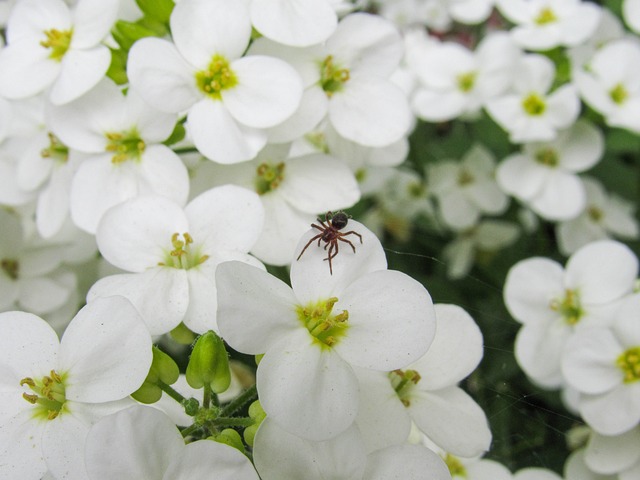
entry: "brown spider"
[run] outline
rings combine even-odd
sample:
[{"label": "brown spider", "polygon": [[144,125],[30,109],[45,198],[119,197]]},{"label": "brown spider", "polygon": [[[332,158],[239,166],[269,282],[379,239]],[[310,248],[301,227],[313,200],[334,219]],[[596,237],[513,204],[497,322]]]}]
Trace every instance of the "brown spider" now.
[{"label": "brown spider", "polygon": [[299,260],[308,247],[316,240],[318,240],[318,247],[323,240],[325,242],[324,251],[329,247],[328,253],[328,257],[323,259],[329,262],[330,273],[332,276],[332,259],[339,253],[339,246],[338,241],[344,242],[350,245],[355,254],[356,248],[350,241],[345,239],[344,237],[352,234],[358,237],[362,244],[362,236],[358,233],[354,231],[343,232],[339,231],[346,226],[350,217],[345,212],[339,212],[335,214],[329,211],[325,216],[325,222],[318,218],[317,221],[322,225],[311,224],[311,227],[321,231],[320,233],[311,238],[302,250],[296,260]]}]

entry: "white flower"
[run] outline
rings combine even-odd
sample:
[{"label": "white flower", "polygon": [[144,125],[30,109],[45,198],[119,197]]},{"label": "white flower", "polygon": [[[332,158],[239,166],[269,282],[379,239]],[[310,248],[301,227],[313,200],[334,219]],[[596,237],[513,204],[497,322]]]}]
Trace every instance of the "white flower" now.
[{"label": "white flower", "polygon": [[504,301],[511,315],[524,325],[517,334],[515,349],[516,359],[527,375],[536,382],[548,388],[559,388],[564,382],[560,367],[561,357],[567,341],[574,331],[611,324],[618,300],[631,292],[638,273],[638,260],[628,247],[616,242],[606,240],[589,244],[579,250],[569,258],[564,270],[560,264],[546,258],[536,257],[520,261],[509,270],[504,287]]},{"label": "white flower", "polygon": [[589,70],[576,71],[574,81],[584,101],[604,116],[608,125],[625,128],[640,134],[640,71],[633,66],[640,64],[640,47],[636,42],[625,39],[620,39],[609,43],[597,51],[587,65]]},{"label": "white flower", "polygon": [[399,272],[386,270],[386,260],[381,246],[376,237],[358,222],[348,221],[342,232],[353,231],[361,235],[362,244],[353,233],[342,239],[353,241],[355,252],[344,241],[329,270],[327,251],[315,240],[318,230],[312,229],[300,239],[296,252],[308,247],[291,268],[292,289],[279,280],[258,269],[235,262],[220,264],[216,274],[218,290],[218,321],[222,337],[236,350],[250,354],[264,354],[257,369],[257,387],[261,403],[266,413],[284,429],[293,434],[310,440],[319,441],[334,437],[349,428],[357,415],[359,399],[357,380],[351,366],[384,371],[404,367],[424,354],[433,338],[436,323],[429,293],[418,282]]},{"label": "white flower", "polygon": [[496,4],[502,14],[517,25],[510,31],[515,41],[525,48],[539,51],[551,49],[558,46],[574,46],[583,42],[594,32],[598,25],[601,8],[592,3],[579,0],[556,0],[552,2],[548,0],[497,0]]},{"label": "white flower", "polygon": [[305,47],[323,42],[334,32],[337,26],[337,15],[329,0],[252,0],[250,10],[252,24],[264,36],[282,44],[298,47]]},{"label": "white flower", "polygon": [[452,228],[459,229],[469,228],[478,222],[481,214],[500,214],[508,208],[509,199],[500,189],[494,178],[496,162],[490,150],[479,144],[473,145],[459,162],[452,160],[444,160],[430,166],[427,171],[428,185],[432,193],[438,201],[440,213],[444,222]]},{"label": "white flower", "polygon": [[301,81],[293,68],[281,60],[257,55],[242,57],[250,41],[251,33],[248,5],[244,1],[230,2],[223,0],[183,0],[175,6],[170,21],[174,43],[156,38],[145,38],[135,43],[129,54],[127,70],[132,86],[150,104],[163,111],[175,113],[187,110],[187,127],[197,149],[207,158],[222,163],[235,163],[253,158],[266,143],[267,135],[264,129],[282,122],[299,107],[302,91]]},{"label": "white flower", "polygon": [[49,98],[54,104],[64,104],[77,98],[91,89],[103,77],[111,62],[110,50],[102,43],[116,19],[119,2],[115,0],[80,0],[72,12],[62,0],[22,0],[14,7],[7,26],[7,45],[0,53],[0,94],[11,99],[31,97],[51,86]]},{"label": "white flower", "polygon": [[354,176],[345,163],[331,156],[319,153],[288,157],[289,145],[278,144],[265,147],[255,160],[235,165],[224,166],[212,164],[205,164],[199,169],[197,183],[208,186],[213,185],[236,184],[257,192],[264,207],[265,215],[264,226],[260,235],[250,252],[266,263],[274,265],[286,265],[291,262],[294,250],[300,238],[316,218],[316,213],[336,210],[353,206],[360,199],[360,193]]},{"label": "white flower", "polygon": [[562,478],[556,473],[550,470],[542,468],[534,467],[528,467],[530,468],[525,468],[518,471],[513,475],[513,480],[562,480]]},{"label": "white flower", "polygon": [[520,56],[520,51],[513,43],[507,34],[502,32],[486,35],[478,45],[475,51],[471,51],[458,43],[448,42],[426,49],[422,55],[409,56],[408,67],[418,76],[419,84],[411,102],[414,112],[422,119],[435,122],[446,121],[463,115],[476,114],[487,101],[502,94],[511,86],[513,77],[513,66]]},{"label": "white flower", "polygon": [[231,185],[227,185],[209,190],[190,202],[184,209],[167,199],[155,196],[139,197],[114,207],[107,212],[98,227],[96,238],[101,254],[113,265],[131,273],[114,275],[103,278],[93,285],[87,299],[113,295],[122,295],[129,299],[140,312],[150,332],[155,335],[168,332],[182,322],[194,332],[203,333],[211,329],[216,330],[216,292],[215,271],[218,264],[228,260],[238,260],[260,266],[260,262],[247,254],[261,232],[264,214],[257,195],[245,189]]},{"label": "white flower", "polygon": [[218,480],[260,480],[249,459],[233,447],[210,440],[199,440],[186,445],[179,431],[170,419],[161,412],[153,408],[140,406],[134,406],[103,418],[92,427],[88,434],[86,442],[86,462],[88,477],[92,480],[168,480],[206,478],[214,478]]},{"label": "white flower", "polygon": [[566,84],[549,93],[555,74],[555,65],[545,56],[531,54],[525,56],[517,63],[512,66],[515,71],[513,85],[514,93],[508,93],[498,98],[489,101],[486,107],[487,112],[502,128],[509,132],[511,142],[518,143],[553,140],[557,134],[557,130],[567,128],[573,124],[578,116],[580,109],[580,102],[577,96],[574,85]]},{"label": "white flower", "polygon": [[48,469],[58,478],[83,480],[87,477],[84,466],[84,443],[91,424],[104,415],[122,409],[128,402],[121,401],[140,387],[150,368],[152,357],[150,336],[133,306],[123,298],[113,297],[94,301],[82,309],[71,322],[60,342],[52,328],[43,320],[31,314],[20,312],[7,312],[0,315],[0,362],[3,374],[0,388],[3,408],[0,414],[0,461],[4,478],[21,478],[27,480],[39,480]]},{"label": "white flower", "polygon": [[[617,480],[632,480],[640,475],[640,425],[617,436],[605,436],[592,431],[586,447],[582,453],[582,463],[592,471],[602,475],[613,475],[618,474]],[[571,477],[566,480],[583,480],[578,476]]]},{"label": "white flower", "polygon": [[391,444],[405,442],[409,434],[411,421],[437,445],[452,454],[468,457],[479,455],[488,450],[491,438],[486,416],[476,402],[457,385],[476,368],[482,357],[482,334],[472,318],[461,308],[454,305],[435,304],[437,326],[434,341],[425,355],[414,363],[401,370],[397,369],[387,374],[357,370],[360,381],[361,403],[357,424],[363,435],[369,451],[376,450]]},{"label": "white flower", "polygon": [[[388,79],[401,62],[403,51],[402,38],[392,24],[377,16],[364,13],[353,13],[343,19],[334,33],[324,44],[303,49],[282,46],[266,39],[257,40],[250,49],[250,55],[259,54],[276,56],[289,62],[299,71],[306,89],[300,110],[282,125],[278,126],[278,130],[295,127],[298,137],[316,127],[326,113],[330,123],[341,136],[358,143],[373,147],[382,147],[397,141],[407,134],[411,124],[412,118],[406,95]],[[290,141],[294,139],[282,137],[283,133],[279,132],[280,139],[272,138],[271,141]]]},{"label": "white flower", "polygon": [[491,258],[501,249],[511,245],[519,238],[520,230],[517,225],[501,220],[486,219],[471,228],[459,231],[454,239],[444,247],[442,254],[446,262],[447,274],[450,279],[460,279],[469,273],[475,261],[483,258],[487,261],[487,255]]},{"label": "white flower", "polygon": [[583,419],[598,433],[611,436],[622,434],[636,427],[640,420],[640,294],[635,294],[625,300],[616,314],[616,321],[609,328],[597,327],[576,332],[567,342],[562,360],[562,371],[567,383],[580,392],[579,407]]},{"label": "white flower", "polygon": [[623,16],[627,25],[633,30],[637,33],[640,33],[640,0],[624,0],[622,6],[622,10]]},{"label": "white flower", "polygon": [[325,441],[312,441],[297,437],[280,428],[271,418],[267,417],[260,426],[256,435],[254,453],[256,466],[263,480],[279,480],[286,478],[312,480],[338,479],[345,480],[387,480],[396,478],[400,471],[403,478],[414,480],[450,480],[450,476],[444,463],[435,453],[419,445],[399,445],[379,450],[366,456],[361,433],[353,426],[337,436]]},{"label": "white flower", "polygon": [[102,216],[111,207],[136,196],[157,194],[168,198],[182,205],[187,201],[189,182],[187,170],[178,155],[161,143],[172,133],[177,115],[161,112],[147,105],[135,91],[131,91],[124,97],[119,87],[109,80],[104,80],[90,92],[79,99],[66,105],[52,108],[48,111],[48,121],[55,135],[67,146],[78,151],[90,154],[79,166],[72,183],[70,203],[71,217],[76,225],[87,232],[94,233]]},{"label": "white flower", "polygon": [[497,181],[502,189],[525,203],[537,214],[548,220],[568,220],[577,217],[585,208],[587,199],[584,185],[577,174],[594,166],[601,158],[604,152],[604,137],[601,131],[585,121],[579,121],[570,129],[560,132],[556,140],[543,143],[528,143],[523,148],[523,152],[508,156],[497,169]]},{"label": "white flower", "polygon": [[18,217],[0,208],[0,311],[12,310],[19,308],[40,315],[52,312],[62,307],[70,298],[75,286],[59,280],[56,275],[58,267],[62,264],[62,253],[66,247],[65,245],[51,244],[42,245],[26,237]]},{"label": "white flower", "polygon": [[556,232],[560,250],[564,255],[570,255],[588,243],[609,238],[613,236],[625,239],[636,239],[640,234],[640,229],[637,221],[634,216],[634,207],[632,203],[612,193],[607,192],[604,188],[596,179],[584,177],[583,181],[586,193],[586,206],[581,214],[574,219],[557,224]]}]

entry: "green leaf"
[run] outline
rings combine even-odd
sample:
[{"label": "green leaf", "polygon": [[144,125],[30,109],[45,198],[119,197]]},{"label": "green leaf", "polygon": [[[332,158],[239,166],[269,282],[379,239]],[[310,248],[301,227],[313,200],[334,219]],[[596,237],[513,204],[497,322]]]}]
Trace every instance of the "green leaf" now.
[{"label": "green leaf", "polygon": [[144,14],[162,23],[168,23],[175,4],[173,0],[136,0],[137,4]]},{"label": "green leaf", "polygon": [[111,49],[111,63],[106,73],[107,77],[113,80],[116,84],[121,85],[126,84],[128,81],[126,70],[126,65],[128,56],[126,51],[119,49]]}]

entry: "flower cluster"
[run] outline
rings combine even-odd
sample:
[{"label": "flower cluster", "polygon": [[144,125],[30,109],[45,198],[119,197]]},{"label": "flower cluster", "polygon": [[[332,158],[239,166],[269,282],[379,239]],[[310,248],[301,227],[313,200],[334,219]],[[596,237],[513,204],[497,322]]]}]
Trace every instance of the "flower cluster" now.
[{"label": "flower cluster", "polygon": [[[0,4],[0,479],[172,479],[176,478],[273,479],[559,480],[640,479],[640,335],[636,199],[640,143],[640,0],[622,0],[616,8],[585,0],[6,0]],[[522,428],[506,417],[533,391],[546,395]],[[532,426],[536,417],[555,410],[564,411],[545,421],[568,438],[552,442]],[[543,461],[535,446],[548,447],[550,461]]]}]

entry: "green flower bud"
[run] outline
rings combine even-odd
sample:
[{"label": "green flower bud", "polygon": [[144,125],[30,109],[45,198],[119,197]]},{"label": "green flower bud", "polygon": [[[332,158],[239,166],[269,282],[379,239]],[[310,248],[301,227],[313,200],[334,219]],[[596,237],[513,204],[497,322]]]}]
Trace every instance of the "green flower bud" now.
[{"label": "green flower bud", "polygon": [[230,385],[231,377],[228,356],[223,342],[215,332],[209,331],[198,338],[191,354],[186,371],[186,379],[190,386],[197,389],[201,388],[207,383],[214,393],[220,393],[226,391]]},{"label": "green flower bud", "polygon": [[183,402],[183,406],[185,410],[185,413],[190,416],[194,416],[198,413],[200,406],[199,401],[192,397]]},{"label": "green flower bud", "polygon": [[148,404],[157,402],[162,397],[162,390],[159,385],[159,382],[170,385],[176,382],[179,376],[179,368],[173,359],[168,355],[155,346],[152,347],[153,359],[149,372],[145,380],[139,389],[131,395],[133,398],[142,403]]},{"label": "green flower bud", "polygon": [[173,339],[177,342],[181,344],[186,345],[192,344],[196,337],[197,336],[182,323],[181,323],[171,331],[170,334]]},{"label": "green flower bud", "polygon": [[240,435],[235,429],[228,428],[214,436],[210,438],[217,442],[225,444],[237,449],[238,450],[243,453],[245,452],[244,445],[242,439]]}]

